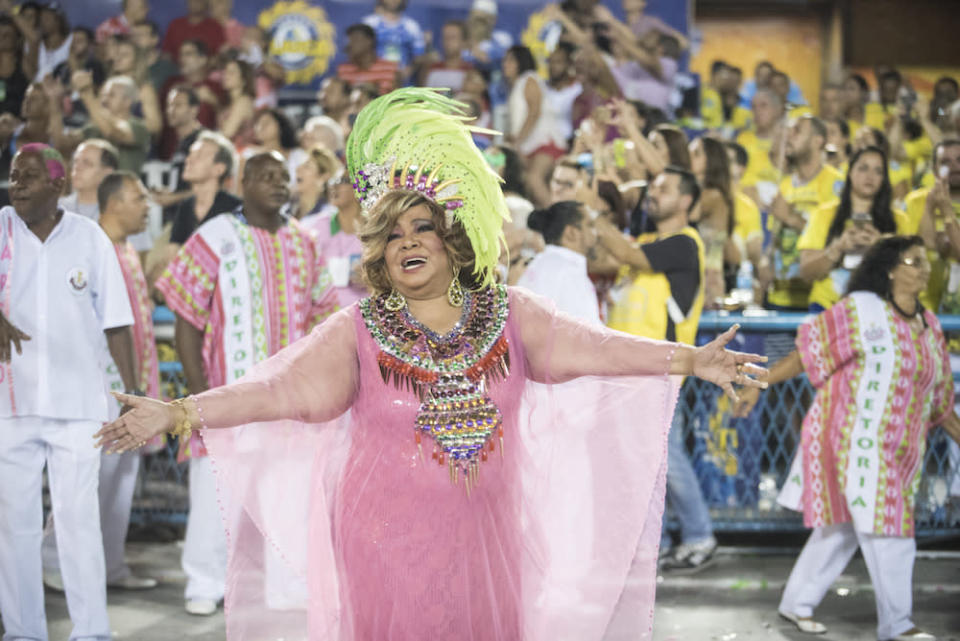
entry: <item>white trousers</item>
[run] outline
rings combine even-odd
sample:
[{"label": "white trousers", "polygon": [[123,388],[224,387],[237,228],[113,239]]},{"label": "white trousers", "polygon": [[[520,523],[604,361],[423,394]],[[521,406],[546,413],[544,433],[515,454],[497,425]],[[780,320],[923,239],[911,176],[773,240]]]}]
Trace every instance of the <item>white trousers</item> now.
[{"label": "white trousers", "polygon": [[189,459],[189,490],[190,506],[181,565],[187,577],[185,600],[204,599],[219,601],[224,597],[227,555],[225,531],[218,503],[216,481],[211,461],[208,457]]},{"label": "white trousers", "polygon": [[[100,523],[103,540],[107,584],[121,582],[132,574],[125,561],[124,550],[129,526],[131,510],[141,456],[136,450],[119,454],[101,454],[99,478],[99,491]],[[44,572],[59,572],[59,565],[56,536],[54,526],[55,520],[51,514],[44,535],[42,553]]]},{"label": "white trousers", "polygon": [[68,609],[73,625],[70,641],[106,641],[111,638],[106,601],[105,571],[97,495],[100,452],[94,448],[92,436],[101,425],[94,421],[72,421],[28,417],[0,419],[0,610],[5,630],[3,641],[47,641],[40,549],[43,535],[42,472],[46,464],[53,513],[61,532],[59,555]]},{"label": "white trousers", "polygon": [[912,575],[916,552],[916,544],[914,538],[877,536],[856,531],[850,522],[814,529],[795,564],[785,588],[779,607],[780,611],[803,617],[810,617],[833,583],[843,571],[859,547],[862,553],[874,588],[878,619],[877,634],[879,640],[890,639],[914,627],[911,617],[912,611]]}]

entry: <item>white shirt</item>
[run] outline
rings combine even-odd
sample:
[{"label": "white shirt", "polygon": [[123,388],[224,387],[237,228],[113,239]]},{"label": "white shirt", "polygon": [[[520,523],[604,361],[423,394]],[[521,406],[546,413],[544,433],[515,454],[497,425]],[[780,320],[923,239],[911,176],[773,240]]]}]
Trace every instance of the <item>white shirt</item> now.
[{"label": "white shirt", "polygon": [[37,71],[34,81],[39,83],[44,79],[46,75],[51,74],[59,64],[68,60],[70,47],[72,40],[72,32],[57,49],[49,50],[41,39],[38,54]]},{"label": "white shirt", "polygon": [[107,420],[107,400],[104,394],[102,352],[105,342],[104,329],[133,325],[133,316],[118,259],[109,239],[96,223],[73,213],[64,212],[60,221],[43,243],[32,233],[11,206],[0,209],[0,303],[7,319],[32,339],[22,343],[22,356],[12,350],[12,363],[0,366],[0,417],[35,416],[47,418],[103,421]]},{"label": "white shirt", "polygon": [[517,283],[521,287],[551,299],[556,304],[557,309],[589,324],[601,325],[596,289],[588,277],[586,257],[569,249],[555,245],[547,245],[544,251],[534,257]]}]

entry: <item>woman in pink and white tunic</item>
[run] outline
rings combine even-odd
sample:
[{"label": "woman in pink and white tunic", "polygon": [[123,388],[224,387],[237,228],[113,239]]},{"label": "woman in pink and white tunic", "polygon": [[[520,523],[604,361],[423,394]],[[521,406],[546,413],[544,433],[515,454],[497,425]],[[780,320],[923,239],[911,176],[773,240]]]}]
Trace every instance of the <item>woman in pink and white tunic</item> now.
[{"label": "woman in pink and white tunic", "polygon": [[[960,439],[960,419],[953,413],[953,381],[944,336],[935,315],[922,307],[916,298],[926,285],[931,270],[920,237],[890,237],[875,244],[851,278],[847,297],[798,328],[797,350],[771,368],[769,383],[782,382],[805,371],[818,392],[802,426],[802,442],[778,502],[803,513],[805,526],[815,528],[791,573],[779,607],[780,614],[808,633],[824,633],[827,627],[812,619],[813,610],[860,547],[875,589],[878,614],[878,639],[935,639],[911,622],[911,579],[916,549],[914,537],[914,506],[929,429],[941,423],[955,440]],[[745,416],[759,395],[746,389],[737,413]]]}]

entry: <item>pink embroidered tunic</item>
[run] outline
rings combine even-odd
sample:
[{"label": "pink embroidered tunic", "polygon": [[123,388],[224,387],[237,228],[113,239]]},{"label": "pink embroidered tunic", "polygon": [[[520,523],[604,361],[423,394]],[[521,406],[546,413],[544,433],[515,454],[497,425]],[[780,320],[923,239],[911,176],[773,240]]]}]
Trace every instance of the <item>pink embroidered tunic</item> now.
[{"label": "pink embroidered tunic", "polygon": [[[316,250],[310,236],[293,218],[274,233],[249,225],[238,216],[231,214],[216,217],[199,228],[184,245],[157,283],[171,309],[180,317],[204,333],[202,353],[204,371],[210,388],[218,387],[238,379],[254,366],[307,334],[311,328],[337,309],[336,296],[323,260]],[[202,441],[195,432],[191,442],[181,447],[181,458],[207,455]]]},{"label": "pink embroidered tunic", "polygon": [[800,327],[796,343],[807,374],[818,393],[803,422],[801,451],[788,478],[780,502],[803,511],[805,526],[819,527],[852,521],[857,530],[883,536],[911,537],[914,533],[914,502],[919,484],[928,431],[953,410],[953,382],[945,340],[936,316],[927,310],[924,314],[927,327],[918,333],[886,302],[870,292],[855,292]]},{"label": "pink embroidered tunic", "polygon": [[[577,322],[524,291],[497,287],[469,295],[461,322],[450,334],[438,337],[404,313],[385,310],[383,299],[365,300],[332,316],[303,340],[274,356],[236,384],[212,389],[195,398],[208,428],[247,424],[236,429],[208,429],[203,433],[214,463],[230,536],[226,605],[228,638],[233,640],[288,637],[338,641],[452,639],[468,641],[552,641],[556,639],[651,638],[655,571],[663,503],[666,439],[680,381],[667,375],[676,345],[638,338]],[[552,509],[569,501],[559,490],[578,482],[583,517],[557,523]],[[563,445],[572,437],[586,445],[575,452]],[[572,554],[552,555],[559,539]],[[276,605],[280,585],[285,586],[284,610]],[[552,383],[565,383],[556,395]]]},{"label": "pink embroidered tunic", "polygon": [[138,369],[138,385],[150,398],[160,398],[158,358],[152,318],[153,306],[149,296],[149,291],[137,251],[129,242],[114,244],[130,302],[134,318],[134,322],[132,327],[134,347]]}]

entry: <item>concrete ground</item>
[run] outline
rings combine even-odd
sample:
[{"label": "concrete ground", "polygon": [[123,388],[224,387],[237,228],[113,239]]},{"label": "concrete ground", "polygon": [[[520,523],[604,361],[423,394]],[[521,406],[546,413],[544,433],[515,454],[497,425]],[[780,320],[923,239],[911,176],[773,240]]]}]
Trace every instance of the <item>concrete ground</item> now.
[{"label": "concrete ground", "polygon": [[[715,641],[772,640],[874,641],[876,621],[872,589],[862,559],[855,559],[815,614],[830,630],[820,638],[803,634],[775,614],[781,591],[796,554],[793,550],[778,552],[767,549],[721,548],[716,564],[695,575],[661,577],[658,593],[654,641]],[[157,589],[144,592],[109,592],[110,614],[115,639],[143,641],[221,641],[225,638],[222,611],[211,617],[192,617],[183,611],[184,577],[179,565],[179,544],[136,543],[128,546],[129,561],[137,573],[156,577],[162,582]],[[960,552],[925,553],[917,560],[914,589],[914,619],[918,625],[938,635],[941,641],[960,641]],[[63,594],[47,592],[47,609],[51,641],[64,641],[69,637],[70,625]]]}]

